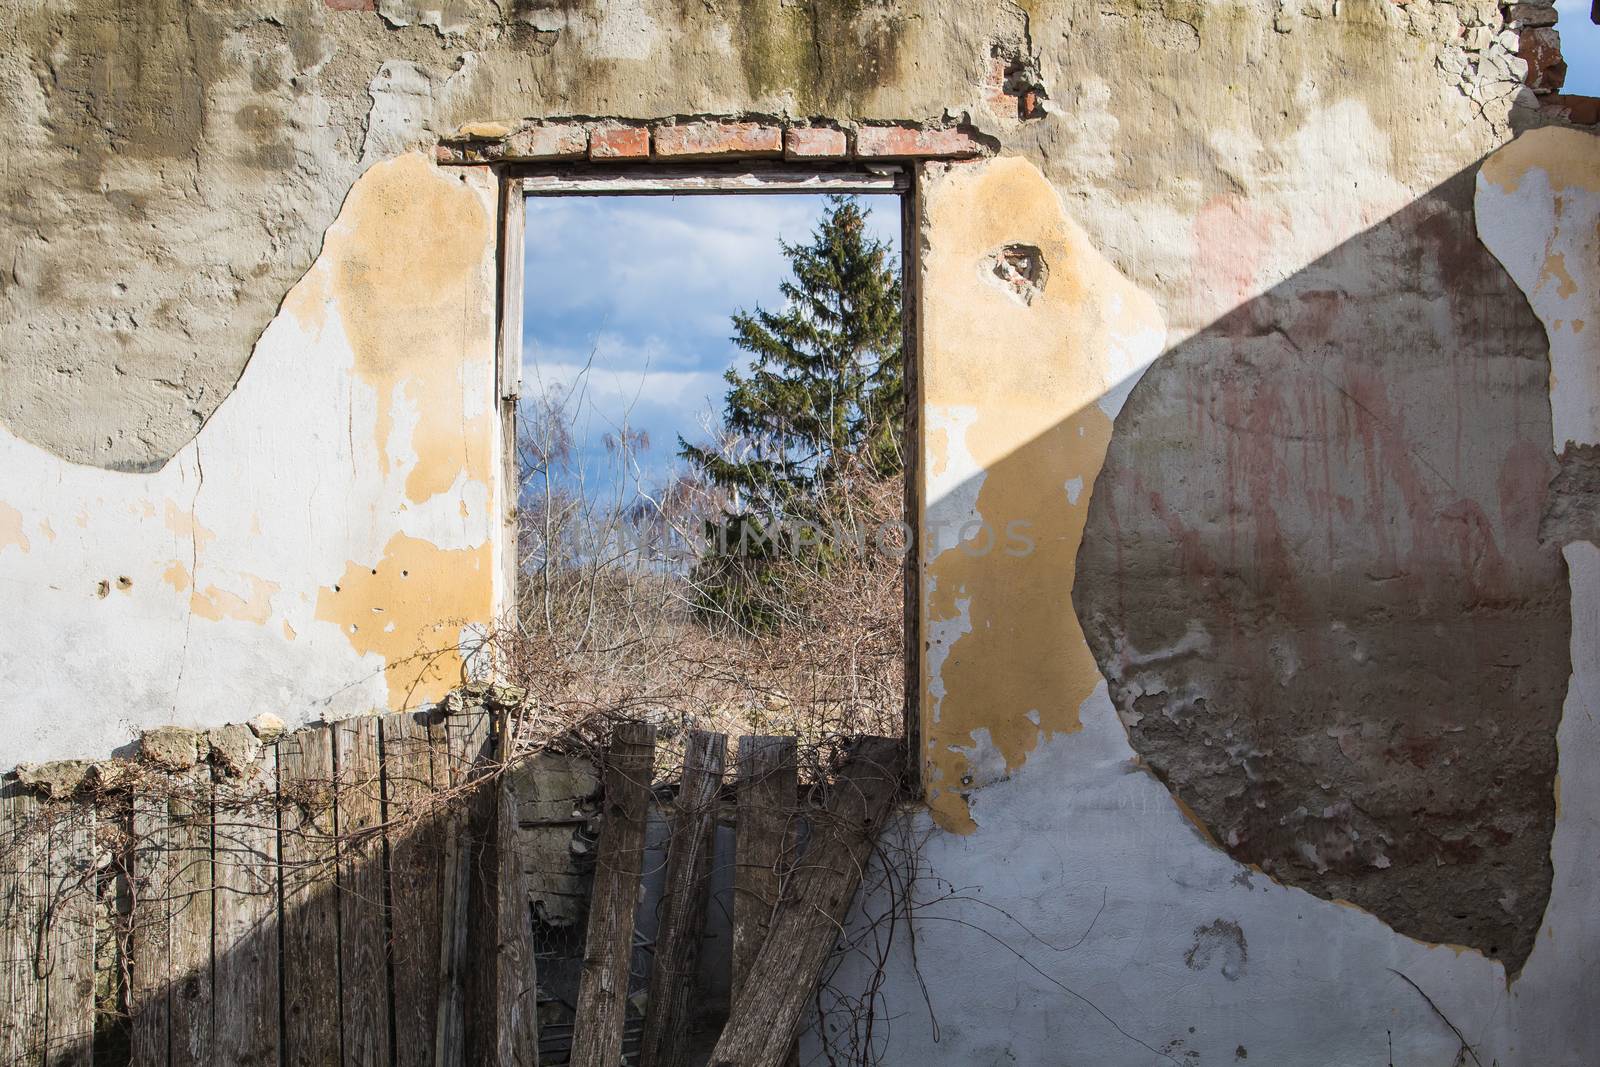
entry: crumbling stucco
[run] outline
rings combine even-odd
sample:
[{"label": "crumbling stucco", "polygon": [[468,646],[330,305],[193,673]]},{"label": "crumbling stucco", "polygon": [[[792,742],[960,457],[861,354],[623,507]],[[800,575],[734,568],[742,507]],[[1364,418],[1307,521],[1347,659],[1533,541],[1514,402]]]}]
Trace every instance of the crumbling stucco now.
[{"label": "crumbling stucco", "polygon": [[288,294],[233,395],[166,468],[145,475],[106,471],[60,459],[0,428],[1,487],[22,543],[0,548],[0,577],[20,605],[11,633],[21,653],[7,657],[3,674],[16,697],[53,703],[58,713],[15,724],[1,744],[7,761],[103,755],[139,727],[168,723],[204,726],[267,710],[298,722],[320,714],[395,709],[437,699],[463,676],[463,640],[491,622],[502,596],[500,450],[495,353],[496,180],[481,171],[444,171],[416,152],[372,166],[352,190],[314,265]]},{"label": "crumbling stucco", "polygon": [[[1538,538],[1550,464],[1545,334],[1511,279],[1475,239],[1468,181],[1455,179],[1345,242],[1165,354],[1134,389],[1096,486],[1075,602],[1137,752],[1231,854],[1290,884],[1365,907],[1415,937],[1474,946],[1517,968],[1530,950],[1549,890],[1556,728],[1568,676],[1566,583],[1557,548]],[[1425,318],[1397,312],[1418,299],[1434,310]],[[1183,462],[1150,463],[1157,453]]]}]

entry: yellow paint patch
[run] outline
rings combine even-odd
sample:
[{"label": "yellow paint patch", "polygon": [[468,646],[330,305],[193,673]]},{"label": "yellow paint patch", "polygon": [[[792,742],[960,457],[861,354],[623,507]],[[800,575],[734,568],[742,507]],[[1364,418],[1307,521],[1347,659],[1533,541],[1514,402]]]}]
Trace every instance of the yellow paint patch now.
[{"label": "yellow paint patch", "polygon": [[293,641],[297,639],[297,632],[290,624],[287,620],[283,620],[282,625],[282,629],[285,639],[289,641]]},{"label": "yellow paint patch", "polygon": [[38,524],[39,532],[48,540],[53,542],[57,539],[57,535],[48,519],[43,517]]},{"label": "yellow paint patch", "polygon": [[1558,297],[1565,299],[1577,292],[1577,284],[1567,270],[1564,253],[1553,253],[1546,257],[1543,274],[1540,280],[1541,285],[1548,281],[1555,281],[1557,285],[1556,293]]},{"label": "yellow paint patch", "polygon": [[449,490],[460,476],[487,484],[496,425],[491,382],[493,348],[492,279],[484,268],[494,244],[493,219],[477,193],[456,174],[442,172],[419,154],[410,154],[371,168],[355,186],[337,222],[328,233],[319,266],[327,276],[303,281],[290,306],[297,318],[311,318],[332,299],[354,353],[356,373],[377,392],[377,418],[374,430],[379,467],[387,475],[395,459],[391,452],[396,425],[410,427],[410,450],[417,457],[405,477],[405,494],[416,503]]},{"label": "yellow paint patch", "polygon": [[[970,427],[929,432],[923,443],[925,477],[938,477],[956,455],[968,456],[984,474],[975,509],[995,535],[994,549],[978,555],[977,544],[955,545],[953,530],[935,547],[924,530],[923,633],[966,612],[971,629],[955,639],[938,669],[943,695],[936,699],[931,674],[923,679],[925,775],[932,814],[945,829],[967,833],[975,827],[962,789],[976,777],[970,750],[983,730],[1010,772],[1048,735],[1080,730],[1079,708],[1101,680],[1070,600],[1075,564],[1093,486],[1110,439],[1111,421],[1097,403],[1127,370],[1129,338],[1164,334],[1164,323],[1153,302],[1100,255],[1064,210],[1053,187],[1030,162],[1012,158],[952,169],[927,187],[928,244],[924,262],[923,384],[927,409],[961,406],[977,411]],[[1047,285],[1030,303],[1022,302],[991,275],[988,258],[1011,242],[1037,246],[1047,267]],[[1006,530],[1020,525],[1033,550],[1008,553]],[[932,521],[942,519],[924,484]]]},{"label": "yellow paint patch", "polygon": [[163,580],[176,591],[180,593],[188,589],[191,583],[191,578],[187,569],[181,562],[174,560],[169,565],[163,574]]},{"label": "yellow paint patch", "polygon": [[1544,127],[1527,131],[1497,150],[1483,162],[1482,175],[1509,193],[1516,192],[1525,176],[1535,170],[1545,171],[1549,176],[1552,189],[1577,188],[1600,193],[1600,169],[1594,164],[1598,140],[1595,135],[1561,127]]},{"label": "yellow paint patch", "polygon": [[319,590],[315,618],[338,625],[358,654],[376,654],[384,659],[391,711],[439,699],[462,680],[463,660],[458,638],[465,625],[489,621],[492,609],[492,555],[490,545],[458,550],[441,549],[428,541],[397,534],[386,545],[382,559],[373,567],[351,561],[338,584]]},{"label": "yellow paint patch", "polygon": [[24,553],[31,551],[31,543],[23,529],[23,516],[16,508],[4,503],[0,503],[0,550],[10,547],[17,547]]},{"label": "yellow paint patch", "polygon": [[244,575],[250,587],[247,597],[209,584],[203,591],[196,588],[190,599],[190,609],[196,615],[214,621],[229,619],[265,625],[272,613],[271,603],[273,595],[280,589],[279,585],[253,575]]},{"label": "yellow paint patch", "polygon": [[192,512],[181,509],[174,502],[168,501],[165,504],[165,525],[172,532],[180,537],[192,540],[195,550],[199,552],[217,536],[198,522]]}]

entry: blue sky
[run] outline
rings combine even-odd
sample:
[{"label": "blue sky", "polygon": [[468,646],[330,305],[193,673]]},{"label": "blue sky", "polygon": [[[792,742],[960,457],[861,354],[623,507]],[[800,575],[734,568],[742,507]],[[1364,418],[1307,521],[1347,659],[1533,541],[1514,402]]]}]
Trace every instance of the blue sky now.
[{"label": "blue sky", "polygon": [[1600,96],[1600,28],[1590,20],[1591,0],[1558,0],[1556,6],[1559,13],[1558,29],[1562,40],[1562,52],[1568,66],[1568,73],[1562,92],[1577,95]]},{"label": "blue sky", "polygon": [[[655,483],[676,463],[677,434],[702,439],[706,419],[723,408],[723,371],[746,356],[730,342],[730,314],[740,309],[780,307],[779,283],[788,275],[778,238],[797,243],[807,241],[826,203],[822,195],[529,197],[526,204],[523,394],[533,398],[548,388],[572,388],[592,350],[594,362],[585,382],[575,430],[591,484],[604,473],[603,435],[623,424],[647,431],[652,443],[646,476]],[[898,204],[895,196],[863,196],[874,233],[898,251]]]}]

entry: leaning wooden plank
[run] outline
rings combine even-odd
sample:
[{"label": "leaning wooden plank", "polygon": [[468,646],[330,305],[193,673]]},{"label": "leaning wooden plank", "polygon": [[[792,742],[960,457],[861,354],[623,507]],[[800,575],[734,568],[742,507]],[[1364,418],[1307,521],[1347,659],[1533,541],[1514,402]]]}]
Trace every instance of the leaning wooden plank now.
[{"label": "leaning wooden plank", "polygon": [[47,885],[45,946],[46,962],[46,1067],[89,1067],[94,1058],[96,897],[97,873],[95,858],[95,809],[91,804],[57,800],[48,806],[49,858],[46,870]]},{"label": "leaning wooden plank", "polygon": [[339,911],[343,1048],[345,1067],[387,1067],[389,1060],[389,1001],[385,882],[382,829],[384,821],[378,719],[374,716],[359,716],[340,721],[333,726],[338,786],[335,799],[339,840]]},{"label": "leaning wooden plank", "polygon": [[212,863],[212,789],[208,775],[191,781],[168,800],[172,839],[175,849],[169,898],[169,989],[170,1035],[169,1062],[172,1067],[195,1067],[212,1062],[214,1051],[212,966],[214,885]]},{"label": "leaning wooden plank", "polygon": [[636,723],[619,724],[609,749],[604,779],[603,822],[599,841],[576,1014],[576,1027],[570,1061],[571,1067],[615,1067],[620,1062],[633,947],[632,943],[644,852],[645,825],[651,796],[655,734],[654,726]]},{"label": "leaning wooden plank", "polygon": [[277,1067],[280,1048],[278,850],[275,755],[270,749],[240,765],[240,777],[219,783],[214,792],[215,962],[214,1001],[216,1063],[252,1067]]},{"label": "leaning wooden plank", "polygon": [[441,901],[443,871],[441,803],[435,791],[433,739],[427,712],[398,712],[381,718],[387,810],[386,833],[390,857],[391,953],[394,979],[395,1067],[428,1067],[434,1062],[440,963]]},{"label": "leaning wooden plank", "polygon": [[291,1067],[330,1067],[340,1062],[340,997],[338,955],[337,847],[334,831],[334,773],[331,729],[321,725],[303,728],[285,736],[277,746],[281,832],[283,1043],[283,1062]]},{"label": "leaning wooden plank", "polygon": [[805,853],[794,873],[791,886],[772,919],[768,935],[744,979],[710,1061],[711,1067],[779,1067],[786,1060],[803,1014],[837,939],[877,834],[898,793],[903,767],[902,743],[889,738],[863,738],[853,742],[823,811],[817,818]]},{"label": "leaning wooden plank", "polygon": [[36,937],[44,918],[47,836],[43,833],[38,800],[19,784],[8,783],[0,787],[0,1063],[24,1065],[40,1064],[45,1037],[45,985],[39,975]]},{"label": "leaning wooden plank", "polygon": [[789,825],[797,800],[796,740],[792,737],[748,736],[740,737],[737,770],[737,822],[734,877],[732,983],[735,997],[766,936],[770,919],[780,899],[792,859]]},{"label": "leaning wooden plank", "polygon": [[442,774],[435,773],[449,792],[442,850],[444,875],[441,906],[440,981],[435,1038],[435,1067],[458,1067],[466,1062],[466,998],[472,857],[468,805],[473,777],[489,758],[489,713],[479,706],[445,717],[438,725],[436,748],[443,757]]},{"label": "leaning wooden plank", "polygon": [[688,734],[682,780],[674,804],[665,883],[647,1002],[648,1007],[641,1048],[641,1067],[686,1067],[699,947],[704,935],[707,883],[716,819],[716,803],[725,770],[727,736],[695,730]]}]

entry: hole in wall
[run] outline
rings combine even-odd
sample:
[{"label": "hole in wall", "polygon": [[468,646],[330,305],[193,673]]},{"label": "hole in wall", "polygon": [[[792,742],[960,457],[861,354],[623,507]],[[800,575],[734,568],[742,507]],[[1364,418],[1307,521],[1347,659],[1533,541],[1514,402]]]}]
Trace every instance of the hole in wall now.
[{"label": "hole in wall", "polygon": [[1027,305],[1043,292],[1048,277],[1048,268],[1041,250],[1036,246],[1024,244],[1009,244],[994,252],[987,260],[988,274],[994,279],[1012,296]]}]

